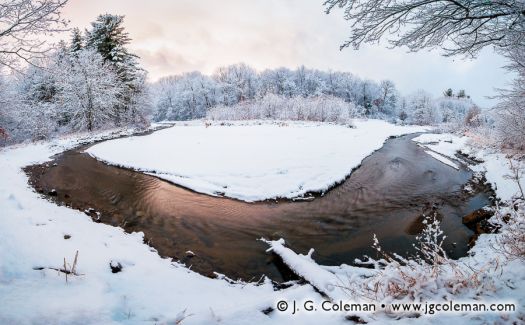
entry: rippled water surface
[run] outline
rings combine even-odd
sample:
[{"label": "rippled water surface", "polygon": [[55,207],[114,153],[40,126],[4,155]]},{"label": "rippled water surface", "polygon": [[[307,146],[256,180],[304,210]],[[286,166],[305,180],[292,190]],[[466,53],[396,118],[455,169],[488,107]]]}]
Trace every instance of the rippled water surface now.
[{"label": "rippled water surface", "polygon": [[[464,256],[468,249],[467,243],[473,232],[461,223],[462,216],[487,204],[487,194],[481,192],[467,195],[460,190],[472,175],[467,169],[455,170],[432,158],[410,140],[414,135],[387,140],[384,147],[364,160],[361,167],[355,170],[347,180],[324,195],[311,201],[294,202],[288,201],[249,203],[199,194],[153,177],[136,172],[106,165],[94,159],[79,149],[60,154],[54,161],[57,165],[39,166],[30,170],[32,184],[46,193],[51,189],[56,189],[58,194],[53,200],[82,210],[91,207],[101,213],[101,222],[124,227],[128,231],[143,231],[148,241],[161,255],[178,259],[200,273],[211,275],[213,271],[225,274],[231,278],[256,279],[265,274],[276,280],[287,279],[289,275],[276,258],[265,252],[268,246],[257,240],[262,237],[274,239],[285,238],[288,246],[301,254],[315,247],[314,260],[327,265],[351,264],[354,258],[374,253],[370,248],[374,232],[386,250],[405,254],[410,251],[415,236],[421,229],[421,213],[429,211],[434,204],[442,219],[442,225],[448,237],[445,243],[446,251],[453,257]],[[185,256],[189,249],[197,255],[192,258]]]}]

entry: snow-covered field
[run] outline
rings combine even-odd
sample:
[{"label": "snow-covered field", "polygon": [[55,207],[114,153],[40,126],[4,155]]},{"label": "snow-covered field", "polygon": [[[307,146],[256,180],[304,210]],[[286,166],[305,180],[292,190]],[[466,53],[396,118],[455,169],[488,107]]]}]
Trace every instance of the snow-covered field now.
[{"label": "snow-covered field", "polygon": [[[27,178],[21,167],[50,160],[51,156],[84,142],[105,137],[116,137],[117,133],[102,133],[95,136],[73,137],[0,149],[0,324],[109,324],[118,323],[139,324],[197,324],[295,324],[350,324],[344,316],[353,316],[357,313],[337,312],[279,312],[275,309],[278,301],[297,302],[325,300],[314,287],[331,299],[358,300],[341,285],[358,284],[378,274],[376,270],[349,266],[329,267],[315,264],[315,254],[303,256],[285,247],[283,241],[268,242],[272,250],[312,285],[293,285],[286,289],[276,291],[268,280],[260,284],[232,283],[223,279],[212,279],[201,276],[181,265],[159,257],[156,251],[144,244],[142,233],[127,234],[120,228],[92,222],[86,214],[46,201],[27,184]],[[365,156],[379,147],[388,135],[407,133],[407,128],[390,128],[387,123],[357,122],[357,129],[328,126],[321,126],[305,125],[290,127],[264,126],[266,139],[285,141],[270,133],[299,129],[303,137],[294,141],[318,141],[309,132],[324,138],[326,144],[333,141],[345,148],[329,145],[330,150],[321,151],[329,157],[317,158],[314,153],[292,151],[286,160],[292,163],[292,155],[301,154],[302,159],[314,159],[298,163],[306,169],[311,163],[332,168],[330,173],[318,173],[332,179],[317,180],[306,177],[310,184],[327,185],[336,178],[335,169],[343,178],[353,167],[348,165],[346,171],[336,165],[331,166],[327,160],[345,159],[354,166],[359,164],[357,156],[337,156],[351,150],[350,143],[365,142],[371,146],[366,150],[359,145],[359,156]],[[492,259],[491,248],[497,235],[481,235],[471,256],[461,259],[458,264],[488,275],[485,280],[489,289],[470,289],[454,295],[433,283],[421,283],[422,294],[419,299],[441,299],[511,301],[524,308],[525,268],[519,259],[504,265],[487,265]],[[517,320],[521,312],[504,317],[494,314],[462,314],[402,319],[401,323],[493,323]],[[213,149],[214,137],[199,135],[214,129],[224,132],[228,127],[189,126],[160,131],[153,134],[170,134],[169,130],[183,130],[181,134],[194,137],[163,142],[162,150],[174,153],[184,146],[179,142],[206,143],[206,148]],[[419,140],[431,150],[454,159],[455,149],[469,150],[465,140],[442,135],[426,135]],[[486,162],[474,167],[486,170],[487,179],[498,181],[497,194],[507,198],[513,190],[496,166],[503,165],[504,161],[486,153]],[[397,316],[380,313],[358,315],[370,323],[398,323]],[[76,250],[79,257],[76,272],[79,276],[66,277],[51,268],[63,268],[64,261],[71,266]],[[222,156],[215,151],[206,155],[198,153],[199,157],[212,159],[195,164],[214,165]],[[125,138],[122,145],[133,146],[134,141],[149,141],[151,136]],[[249,182],[232,183],[243,178],[229,174],[227,186],[248,186]],[[257,154],[251,147],[237,147],[244,155]],[[122,272],[112,273],[110,263],[123,265]],[[205,185],[211,187],[208,174],[204,174]],[[231,171],[226,165],[213,171]],[[275,144],[284,155],[287,147]],[[193,154],[187,149],[181,157]],[[336,135],[345,140],[328,138]],[[325,149],[314,143],[316,150]],[[148,147],[141,154],[149,155]],[[265,175],[275,170],[267,168]],[[375,127],[373,133],[367,126]]]},{"label": "snow-covered field", "polygon": [[413,126],[399,126],[378,120],[358,121],[354,122],[355,128],[331,124],[298,122],[276,123],[236,122],[223,126],[218,122],[206,126],[202,122],[185,125],[181,124],[146,136],[116,139],[98,144],[86,150],[89,154],[110,164],[127,167],[146,172],[199,192],[211,195],[222,195],[246,201],[256,201],[275,198],[297,198],[309,192],[323,192],[345,179],[364,158],[381,147],[388,137],[423,131],[428,128]]}]

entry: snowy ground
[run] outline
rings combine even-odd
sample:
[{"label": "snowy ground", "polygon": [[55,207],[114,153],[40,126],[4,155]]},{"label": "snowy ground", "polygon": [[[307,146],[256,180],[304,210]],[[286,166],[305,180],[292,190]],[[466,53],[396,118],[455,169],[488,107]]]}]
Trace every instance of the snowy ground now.
[{"label": "snowy ground", "polygon": [[[120,228],[92,222],[90,217],[78,211],[56,205],[44,199],[27,184],[28,180],[21,167],[50,160],[51,156],[84,142],[105,137],[114,137],[119,134],[102,133],[96,136],[65,138],[52,141],[0,149],[0,324],[111,324],[115,323],[144,324],[175,324],[184,317],[182,324],[244,324],[248,323],[263,324],[352,324],[345,317],[357,314],[342,312],[301,312],[297,313],[272,311],[266,314],[261,311],[275,308],[279,300],[303,302],[309,300],[319,302],[325,299],[310,285],[293,285],[287,289],[276,291],[268,281],[259,285],[229,282],[223,279],[210,279],[199,275],[180,265],[159,257],[155,250],[144,244],[142,233],[125,234]],[[269,242],[275,253],[328,298],[355,300],[340,284],[356,283],[376,274],[375,270],[348,266],[332,267],[320,266],[309,256],[299,255],[284,246],[283,241]],[[525,285],[525,271],[521,261],[515,261],[501,268],[494,268],[499,275],[494,282],[488,300],[515,300],[523,309]],[[506,322],[498,315],[469,315],[405,318],[402,323],[483,323]],[[474,256],[464,258],[461,263],[477,269],[485,268],[494,235],[482,235],[474,249]],[[69,276],[67,283],[64,274],[51,269],[63,267],[65,257],[71,265],[76,251],[80,253],[76,272],[81,276]],[[378,313],[359,316],[371,323],[396,322],[397,316]],[[492,167],[493,162],[486,162],[478,168],[486,168],[488,179],[500,179],[492,175],[497,168]],[[480,299],[474,289],[456,297],[462,299]],[[123,272],[112,273],[110,267],[111,262],[123,265]],[[426,298],[440,297],[444,292],[428,290]],[[507,195],[506,184],[498,185],[498,195]],[[448,155],[439,146],[430,149]],[[511,316],[505,320],[515,320],[517,316]],[[363,124],[357,123],[356,133]],[[447,141],[440,146],[449,146]]]},{"label": "snowy ground", "polygon": [[424,127],[410,126],[399,126],[377,120],[355,121],[355,128],[329,124],[292,122],[282,123],[245,123],[239,122],[226,126],[216,122],[209,126],[202,123],[177,126],[154,133],[148,136],[124,138],[104,142],[89,148],[87,152],[98,159],[112,164],[131,168],[149,173],[199,192],[214,195],[222,195],[250,202],[275,198],[297,198],[309,192],[323,192],[345,179],[364,158],[381,147],[388,137],[424,131]]}]

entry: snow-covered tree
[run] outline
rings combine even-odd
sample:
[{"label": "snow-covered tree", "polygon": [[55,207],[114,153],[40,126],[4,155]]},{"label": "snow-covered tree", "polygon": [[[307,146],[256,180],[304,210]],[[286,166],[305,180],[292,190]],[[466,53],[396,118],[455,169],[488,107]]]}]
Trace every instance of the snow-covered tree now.
[{"label": "snow-covered tree", "polygon": [[407,105],[409,113],[408,112],[410,121],[414,124],[421,125],[431,125],[439,121],[437,110],[430,94],[422,90],[420,90],[408,97],[408,103]]},{"label": "snow-covered tree", "polygon": [[130,53],[129,52],[126,47],[131,40],[128,33],[125,30],[123,26],[124,16],[107,14],[99,15],[95,21],[91,23],[92,27],[86,34],[86,45],[95,48],[103,58],[104,61],[108,61],[119,69],[119,73],[128,73],[127,69],[131,68],[136,63],[135,60],[137,56]]},{"label": "snow-covered tree", "polygon": [[170,115],[175,106],[175,102],[177,98],[177,92],[175,87],[176,83],[180,78],[180,76],[170,76],[162,78],[155,83],[151,87],[151,92],[154,99],[153,102],[154,109],[153,118],[155,121],[170,120],[169,114]]},{"label": "snow-covered tree", "polygon": [[272,70],[269,69],[262,72],[260,76],[261,82],[261,96],[270,93],[291,97],[296,93],[293,72],[287,68],[280,68]]},{"label": "snow-covered tree", "polygon": [[305,97],[314,96],[318,96],[327,92],[326,85],[326,76],[323,72],[315,70],[306,69],[304,66],[300,66],[297,70],[294,71],[294,75],[293,79],[295,86],[292,95],[299,95]]},{"label": "snow-covered tree", "polygon": [[71,52],[74,53],[80,51],[84,46],[84,39],[79,29],[75,27],[72,31],[71,36],[70,47],[69,47]]},{"label": "snow-covered tree", "polygon": [[13,136],[11,133],[12,127],[14,123],[13,115],[14,107],[16,107],[16,103],[14,102],[12,94],[9,89],[8,82],[4,76],[0,75],[0,145],[7,144]]},{"label": "snow-covered tree", "polygon": [[58,76],[56,80],[57,96],[56,101],[61,113],[67,120],[72,129],[77,130],[91,130],[111,124],[115,118],[114,106],[123,104],[121,95],[122,89],[118,81],[118,76],[111,66],[105,63],[103,58],[95,49],[85,49],[70,57],[57,65],[55,72]]},{"label": "snow-covered tree", "polygon": [[[5,130],[9,136],[9,143],[19,142],[28,139],[35,140],[47,138],[57,129],[57,121],[53,99],[56,93],[56,89],[54,79],[49,78],[50,72],[32,66],[24,77],[14,75],[3,77],[9,81],[4,82],[1,90],[0,111],[0,127]],[[39,62],[39,64],[44,64],[44,62]]]},{"label": "snow-covered tree", "polygon": [[252,99],[256,97],[258,86],[258,79],[255,70],[247,65],[243,63],[239,64],[218,68],[213,77],[220,85],[220,91],[222,94],[222,103],[226,105],[231,105],[246,100]]},{"label": "snow-covered tree", "polygon": [[503,144],[516,148],[525,149],[525,45],[513,47],[506,55],[507,59],[511,62],[505,68],[517,75],[507,89],[501,89],[498,97],[500,102],[497,106],[497,121],[498,131]]},{"label": "snow-covered tree", "polygon": [[[21,94],[25,99],[34,103],[39,102],[52,102],[56,93],[56,77],[53,70],[47,69],[43,69],[36,67],[30,66],[23,77],[22,77],[19,85]],[[51,64],[52,60],[50,59],[44,62],[40,60],[40,64],[47,66]]]},{"label": "snow-covered tree", "polygon": [[98,16],[96,20],[91,24],[92,28],[86,32],[86,47],[96,49],[103,59],[104,63],[112,66],[118,77],[117,82],[121,84],[122,89],[119,93],[121,99],[115,109],[115,116],[119,124],[123,124],[127,123],[129,118],[142,120],[141,108],[135,105],[138,103],[137,98],[143,98],[148,96],[143,92],[148,90],[145,85],[146,73],[143,69],[139,67],[138,56],[130,52],[126,47],[131,40],[128,33],[123,28],[124,16],[107,14],[103,14]]},{"label": "snow-covered tree", "polygon": [[326,88],[326,94],[334,96],[343,99],[348,102],[356,102],[356,97],[352,90],[356,87],[355,85],[358,81],[356,77],[349,73],[343,72],[333,72],[331,71],[327,73],[325,82]]},{"label": "snow-covered tree", "polygon": [[[180,76],[163,78],[153,85],[154,101],[154,120],[185,120],[204,117],[208,108],[216,106],[221,99],[222,101],[224,95],[221,91],[225,87],[219,87],[215,80],[198,72],[192,72]],[[231,105],[233,103],[227,102]]]},{"label": "snow-covered tree", "polygon": [[376,43],[386,37],[391,45],[397,47],[405,46],[414,51],[429,48],[441,47],[447,55],[474,55],[487,46],[495,46],[501,49],[507,48],[517,44],[522,44],[525,31],[525,2],[521,0],[502,0],[498,1],[476,0],[453,0],[449,1],[435,0],[399,0],[395,1],[373,0],[325,0],[326,12],[330,13],[335,7],[344,8],[345,16],[352,26],[349,40],[344,43],[342,47],[351,46],[357,48],[364,43]]},{"label": "snow-covered tree", "polygon": [[379,85],[380,91],[380,95],[378,104],[379,112],[387,116],[391,116],[395,109],[397,105],[398,97],[398,93],[395,86],[394,82],[387,80],[382,80]]},{"label": "snow-covered tree", "polygon": [[67,22],[61,18],[61,11],[67,2],[67,0],[10,0],[0,2],[0,73],[6,68],[19,71],[21,62],[33,65],[37,64],[39,60],[44,59],[50,48],[46,42],[40,36],[49,35],[64,30]]},{"label": "snow-covered tree", "polygon": [[375,116],[379,112],[380,98],[380,90],[378,85],[374,82],[370,80],[364,80],[359,83],[359,95],[357,98],[357,104],[364,107],[365,115],[368,116]]},{"label": "snow-covered tree", "polygon": [[457,97],[460,98],[466,98],[467,96],[465,90],[461,89],[458,92],[458,93]]},{"label": "snow-covered tree", "polygon": [[471,100],[465,97],[451,97],[446,96],[439,98],[435,99],[435,102],[437,110],[441,119],[437,122],[452,124],[463,124],[466,115],[469,109],[475,105]]}]

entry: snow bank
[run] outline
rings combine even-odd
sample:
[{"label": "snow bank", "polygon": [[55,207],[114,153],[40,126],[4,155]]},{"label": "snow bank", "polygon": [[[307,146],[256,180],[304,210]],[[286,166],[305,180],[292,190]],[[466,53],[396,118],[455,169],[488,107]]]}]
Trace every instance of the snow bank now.
[{"label": "snow bank", "polygon": [[204,124],[203,122],[177,126],[157,132],[147,136],[125,138],[108,141],[96,145],[86,150],[89,154],[110,164],[131,168],[148,173],[199,192],[211,195],[221,195],[246,201],[256,201],[275,198],[297,198],[309,192],[323,192],[345,179],[364,158],[381,147],[388,137],[422,131],[426,128],[414,126],[399,126],[376,120],[355,121],[355,128],[329,124],[291,122],[285,123],[229,123],[223,127],[222,123]]},{"label": "snow bank", "polygon": [[425,150],[425,152],[437,160],[457,170],[459,170],[459,167],[456,163],[442,155],[435,152],[429,150]]},{"label": "snow bank", "polygon": [[[487,149],[476,148],[475,146],[469,145],[469,137],[465,136],[461,137],[450,134],[423,134],[413,139],[413,141],[435,152],[448,157],[452,159],[456,159],[456,154],[461,153],[480,161],[480,164],[469,166],[472,170],[484,173],[487,180],[493,187],[498,197],[504,201],[509,200],[518,193],[519,189],[518,184],[508,176],[514,175],[511,168],[509,159],[504,154]],[[435,153],[431,155],[437,159],[443,161],[444,157],[437,157]],[[522,179],[522,189],[524,186]]]}]

